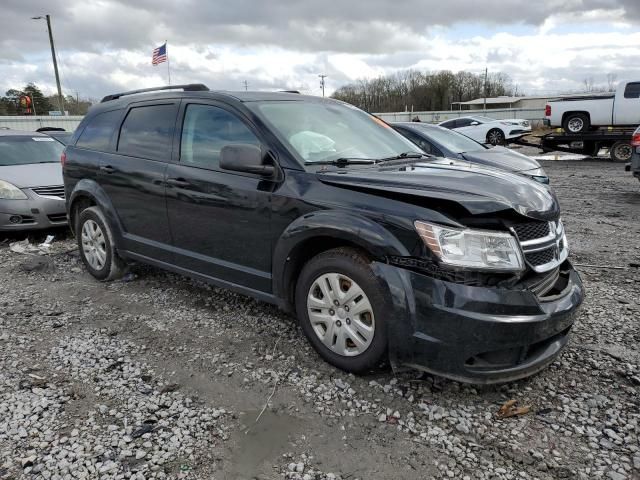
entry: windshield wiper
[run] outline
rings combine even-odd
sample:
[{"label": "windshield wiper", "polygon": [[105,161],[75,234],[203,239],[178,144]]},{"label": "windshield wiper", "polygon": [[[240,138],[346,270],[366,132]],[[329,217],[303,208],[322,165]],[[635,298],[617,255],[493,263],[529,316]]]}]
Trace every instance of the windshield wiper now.
[{"label": "windshield wiper", "polygon": [[413,152],[403,152],[403,153],[393,156],[380,159],[380,161],[385,161],[405,159],[414,159],[426,157],[428,158],[432,156],[425,153]]},{"label": "windshield wiper", "polygon": [[304,165],[330,165],[343,166],[357,164],[374,164],[382,161],[377,159],[361,158],[356,158],[342,157],[337,159],[332,160],[310,161],[306,161]]}]

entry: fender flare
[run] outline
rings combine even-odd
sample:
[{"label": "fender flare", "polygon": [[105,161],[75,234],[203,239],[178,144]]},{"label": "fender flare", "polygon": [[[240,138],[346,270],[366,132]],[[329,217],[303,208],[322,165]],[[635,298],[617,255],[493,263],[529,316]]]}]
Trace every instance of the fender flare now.
[{"label": "fender flare", "polygon": [[[101,208],[105,216],[114,235],[115,248],[121,247],[122,231],[123,233],[122,225],[116,213],[116,211],[111,200],[104,190],[95,180],[89,179],[82,179],[74,186],[67,204],[68,216],[70,220],[72,220],[73,209],[75,204],[80,198],[85,197],[90,198],[95,204]],[[73,231],[73,222],[70,221],[70,225]]]},{"label": "fender flare", "polygon": [[292,222],[288,226],[282,233],[276,243],[272,260],[273,282],[273,294],[282,301],[283,306],[289,304],[292,298],[288,289],[297,266],[300,255],[304,255],[303,248],[305,243],[318,237],[329,237],[359,246],[375,258],[380,259],[388,255],[405,256],[409,255],[407,248],[388,230],[378,223],[362,215],[353,212],[334,210],[322,210],[303,215]]}]

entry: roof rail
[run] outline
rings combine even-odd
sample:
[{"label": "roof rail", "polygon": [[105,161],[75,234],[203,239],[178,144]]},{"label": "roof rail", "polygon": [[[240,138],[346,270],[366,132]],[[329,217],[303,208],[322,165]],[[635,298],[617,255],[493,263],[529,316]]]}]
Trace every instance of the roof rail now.
[{"label": "roof rail", "polygon": [[117,99],[123,96],[150,92],[169,90],[197,91],[209,91],[209,89],[206,85],[202,84],[187,84],[183,85],[172,85],[160,87],[149,88],[133,90],[109,95],[105,96],[101,101],[101,103]]}]

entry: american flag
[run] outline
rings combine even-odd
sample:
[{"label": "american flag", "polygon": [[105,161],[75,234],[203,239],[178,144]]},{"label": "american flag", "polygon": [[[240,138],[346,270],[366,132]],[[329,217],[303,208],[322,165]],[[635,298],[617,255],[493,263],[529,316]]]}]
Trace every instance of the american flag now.
[{"label": "american flag", "polygon": [[157,65],[163,62],[167,62],[167,52],[166,43],[160,46],[155,49],[154,49],[152,57],[152,65]]}]

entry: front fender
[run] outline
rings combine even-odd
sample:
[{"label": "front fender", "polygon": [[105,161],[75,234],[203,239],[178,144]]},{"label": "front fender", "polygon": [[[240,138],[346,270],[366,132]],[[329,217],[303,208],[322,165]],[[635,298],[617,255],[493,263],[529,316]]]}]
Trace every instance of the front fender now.
[{"label": "front fender", "polygon": [[122,233],[123,229],[114,207],[109,197],[103,189],[95,180],[89,179],[81,179],[74,187],[66,204],[68,216],[71,220],[75,203],[82,198],[88,198],[99,207],[101,208],[106,218],[113,233],[116,249],[121,245]]},{"label": "front fender", "polygon": [[409,256],[408,250],[391,232],[372,220],[356,213],[336,210],[323,210],[306,214],[293,221],[284,231],[279,238],[274,249],[273,262],[273,291],[276,296],[286,302],[289,298],[287,291],[297,266],[297,259],[300,254],[304,255],[304,245],[313,238],[326,237],[343,240],[347,243],[357,245],[374,257],[381,258],[391,255],[396,256]]}]

